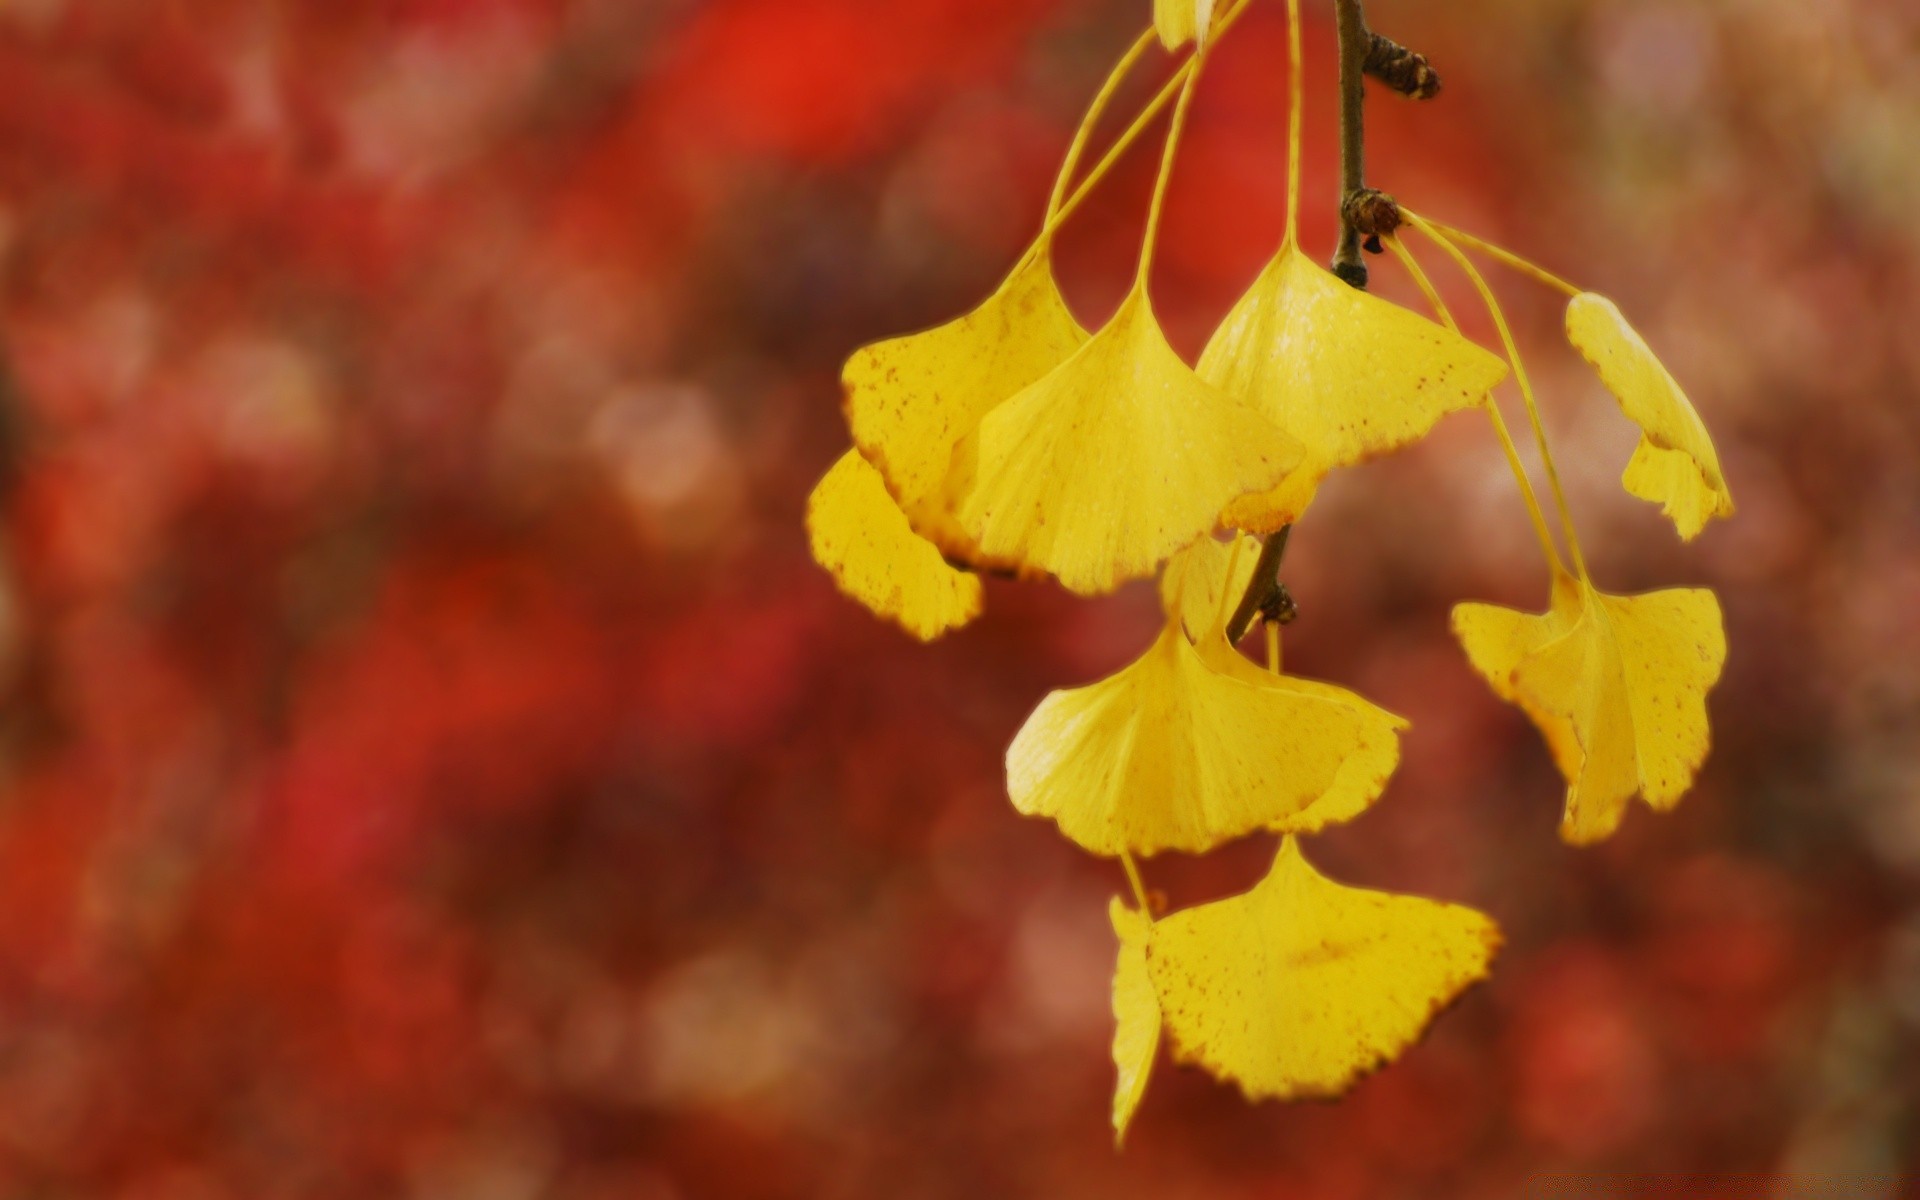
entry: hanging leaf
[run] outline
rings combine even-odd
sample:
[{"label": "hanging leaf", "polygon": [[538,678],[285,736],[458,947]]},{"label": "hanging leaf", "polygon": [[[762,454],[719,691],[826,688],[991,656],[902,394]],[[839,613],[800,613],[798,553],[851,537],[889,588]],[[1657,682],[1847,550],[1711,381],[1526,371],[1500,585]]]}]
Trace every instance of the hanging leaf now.
[{"label": "hanging leaf", "polygon": [[806,521],[812,555],[829,571],[842,592],[926,642],[970,621],[983,609],[983,590],[978,576],[950,567],[933,544],[915,535],[875,469],[855,450],[850,450],[837,461],[809,496]]},{"label": "hanging leaf", "polygon": [[955,559],[987,568],[1007,565],[983,561],[947,508],[946,482],[956,445],[974,430],[982,416],[1058,366],[1088,339],[1059,294],[1052,270],[1050,246],[1043,241],[987,300],[969,314],[928,331],[871,345],[854,352],[843,368],[844,406],[855,444],[878,468],[912,527]]},{"label": "hanging leaf", "polygon": [[1445,414],[1481,403],[1508,370],[1502,361],[1438,324],[1350,286],[1310,260],[1289,242],[1230,311],[1204,351],[1197,369],[1203,379],[1245,402],[1290,432],[1306,448],[1304,458],[1275,488],[1239,499],[1227,509],[1228,522],[1247,531],[1270,532],[1295,521],[1306,511],[1326,474],[1417,441]]},{"label": "hanging leaf", "polygon": [[1684,540],[1693,540],[1711,518],[1732,516],[1734,505],[1708,431],[1683,391],[1611,300],[1590,292],[1575,297],[1566,308],[1566,330],[1570,341],[1597,372],[1628,418],[1641,428],[1642,437],[1622,478],[1628,493],[1660,505]]},{"label": "hanging leaf", "polygon": [[1168,346],[1143,291],[1135,290],[1110,323],[1060,366],[985,417],[957,451],[952,479],[963,528],[987,558],[1050,574],[1075,593],[1098,594],[1156,570],[1165,559],[1214,527],[1225,504],[1244,493],[1271,487],[1300,461],[1301,448],[1272,422],[1201,382]]},{"label": "hanging leaf", "polygon": [[1541,730],[1568,785],[1561,834],[1570,843],[1589,843],[1609,837],[1622,821],[1629,800],[1638,793],[1656,810],[1671,809],[1689,788],[1710,747],[1706,695],[1720,677],[1727,651],[1719,605],[1712,592],[1701,589],[1674,589],[1633,596],[1609,596],[1563,573],[1555,580],[1549,612],[1533,615],[1484,604],[1460,604],[1454,609],[1453,627],[1472,664],[1502,698],[1521,707]]},{"label": "hanging leaf", "polygon": [[1437,1013],[1486,973],[1501,940],[1493,920],[1470,908],[1416,897],[1345,887],[1317,873],[1290,836],[1284,841],[1268,874],[1246,894],[1180,911],[1151,924],[1146,961],[1175,1057],[1239,1085],[1250,1099],[1340,1095],[1365,1073],[1397,1057],[1419,1038]]},{"label": "hanging leaf", "polygon": [[1147,653],[1117,674],[1092,686],[1050,693],[1017,734],[1007,754],[1009,793],[1018,812],[1054,819],[1068,839],[1097,855],[1201,852],[1259,829],[1307,832],[1352,817],[1374,800],[1397,762],[1399,719],[1338,688],[1260,671],[1216,637],[1215,667],[1170,622]]}]

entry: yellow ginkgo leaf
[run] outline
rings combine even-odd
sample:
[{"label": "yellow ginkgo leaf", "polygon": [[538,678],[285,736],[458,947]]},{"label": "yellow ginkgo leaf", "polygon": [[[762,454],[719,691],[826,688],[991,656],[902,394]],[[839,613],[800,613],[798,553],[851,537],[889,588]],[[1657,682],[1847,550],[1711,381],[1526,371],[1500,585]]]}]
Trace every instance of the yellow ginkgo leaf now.
[{"label": "yellow ginkgo leaf", "polygon": [[930,640],[973,619],[981,610],[983,592],[979,577],[950,567],[933,544],[915,535],[875,469],[855,450],[848,450],[825,475],[809,497],[806,520],[811,550],[816,560],[829,571],[842,591],[879,615],[894,621],[921,640]]},{"label": "yellow ginkgo leaf", "polygon": [[1018,812],[1053,819],[1069,839],[1096,855],[1200,852],[1259,829],[1306,832],[1352,816],[1376,798],[1396,760],[1398,720],[1340,689],[1260,672],[1219,641],[1226,654],[1246,666],[1246,674],[1211,667],[1172,621],[1147,653],[1117,674],[1091,686],[1050,693],[1017,734],[1007,753],[1009,795]]},{"label": "yellow ginkgo leaf", "polygon": [[1226,510],[1229,522],[1248,531],[1268,532],[1299,519],[1327,474],[1419,440],[1445,414],[1480,403],[1507,372],[1504,362],[1440,325],[1350,286],[1306,257],[1290,240],[1239,300],[1217,330],[1199,361],[1199,376],[1280,424],[1306,447],[1305,459],[1273,490],[1239,499]]},{"label": "yellow ginkgo leaf", "polygon": [[1113,986],[1112,1007],[1116,1023],[1112,1051],[1116,1074],[1112,1113],[1116,1146],[1121,1142],[1146,1089],[1158,1047],[1162,1028],[1158,1002],[1147,968],[1146,949],[1151,923],[1147,916],[1114,898],[1110,904],[1110,919],[1120,943]]},{"label": "yellow ginkgo leaf", "polygon": [[877,466],[914,529],[960,561],[977,562],[972,546],[946,508],[943,488],[957,443],[973,430],[983,415],[1056,367],[1088,339],[1068,310],[1054,280],[1049,246],[1043,241],[987,300],[969,314],[928,331],[872,344],[855,352],[843,368],[844,406],[855,444]]},{"label": "yellow ginkgo leaf", "polygon": [[1200,381],[1167,344],[1143,290],[1136,289],[1106,326],[1060,366],[985,416],[956,452],[949,485],[958,498],[961,524],[987,558],[1049,573],[1080,595],[1106,593],[1125,580],[1151,574],[1170,555],[1214,527],[1225,504],[1244,493],[1270,488],[1300,460],[1301,448],[1272,422]]},{"label": "yellow ginkgo leaf", "polygon": [[[1241,535],[1237,552],[1233,543],[1205,536],[1170,558],[1163,569],[1159,589],[1164,612],[1180,620],[1189,638],[1196,642],[1219,621],[1224,603],[1228,613],[1248,587],[1262,550],[1258,539]],[[1230,563],[1233,575],[1228,578]]]},{"label": "yellow ginkgo leaf", "polygon": [[1501,940],[1492,919],[1470,908],[1417,897],[1346,887],[1319,875],[1288,837],[1266,877],[1243,895],[1177,912],[1151,925],[1146,958],[1174,1055],[1237,1084],[1250,1099],[1339,1095],[1365,1073],[1398,1056],[1421,1036],[1432,1018],[1486,972]]},{"label": "yellow ginkgo leaf", "polygon": [[1629,419],[1641,428],[1642,437],[1622,478],[1628,493],[1660,505],[1685,541],[1695,538],[1711,518],[1731,516],[1735,508],[1709,433],[1681,388],[1610,299],[1586,292],[1572,299],[1565,314],[1568,339],[1593,367]]},{"label": "yellow ginkgo leaf", "polygon": [[1521,707],[1539,728],[1568,784],[1561,836],[1572,844],[1602,840],[1616,830],[1636,792],[1658,811],[1672,808],[1690,786],[1711,745],[1705,698],[1722,672],[1727,647],[1715,595],[1705,589],[1674,589],[1631,596],[1612,596],[1563,574],[1556,578],[1549,612],[1535,616],[1485,604],[1458,604],[1452,626],[1474,667],[1504,699]]},{"label": "yellow ginkgo leaf", "polygon": [[1214,671],[1264,689],[1277,689],[1312,701],[1348,707],[1357,715],[1359,732],[1343,762],[1319,798],[1302,810],[1287,827],[1293,832],[1308,833],[1355,819],[1375,802],[1398,767],[1400,752],[1399,734],[1409,727],[1406,720],[1339,686],[1291,675],[1276,675],[1248,660],[1226,642],[1218,628],[1196,645],[1201,657]]},{"label": "yellow ginkgo leaf", "polygon": [[1214,0],[1154,0],[1154,25],[1162,43],[1170,51],[1197,40],[1203,46],[1213,25]]}]

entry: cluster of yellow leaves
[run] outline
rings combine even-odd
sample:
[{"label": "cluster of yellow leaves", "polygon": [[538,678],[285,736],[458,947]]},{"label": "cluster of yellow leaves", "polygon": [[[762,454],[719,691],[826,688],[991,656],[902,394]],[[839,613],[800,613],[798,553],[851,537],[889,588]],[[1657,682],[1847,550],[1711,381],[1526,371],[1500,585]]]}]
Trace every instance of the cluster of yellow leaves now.
[{"label": "cluster of yellow leaves", "polygon": [[[1164,1032],[1175,1057],[1237,1084],[1250,1098],[1334,1095],[1417,1040],[1434,1015],[1486,972],[1500,940],[1491,918],[1458,905],[1343,886],[1315,872],[1295,839],[1358,817],[1379,798],[1397,766],[1403,721],[1344,688],[1280,673],[1277,646],[1264,671],[1228,643],[1225,614],[1253,583],[1258,538],[1299,522],[1328,474],[1420,441],[1447,413],[1479,407],[1501,420],[1490,396],[1510,365],[1440,324],[1350,287],[1299,251],[1289,199],[1289,234],[1190,368],[1167,344],[1145,287],[1172,150],[1197,71],[1197,54],[1170,135],[1136,283],[1113,317],[1091,334],[1073,317],[1054,280],[1051,252],[1059,195],[1043,232],[992,296],[954,322],[857,350],[842,373],[852,445],[815,488],[806,513],[812,551],[848,595],[923,640],[962,626],[982,611],[981,573],[1051,579],[1084,596],[1157,574],[1166,621],[1143,655],[1108,678],[1045,696],[1007,750],[1008,794],[1019,813],[1049,820],[1085,851],[1124,862],[1136,899],[1110,908],[1117,938],[1114,1128],[1122,1135],[1142,1098]],[[1561,500],[1577,574],[1566,572],[1522,472],[1552,573],[1552,603],[1543,615],[1463,603],[1453,625],[1474,667],[1540,728],[1567,783],[1564,838],[1587,843],[1612,833],[1634,795],[1669,808],[1691,784],[1709,748],[1705,697],[1721,673],[1726,648],[1717,601],[1700,589],[1613,597],[1592,586]],[[1660,503],[1686,539],[1733,508],[1710,438],[1686,396],[1608,300],[1578,292],[1567,310],[1567,335],[1643,434],[1623,481],[1632,494]],[[1249,892],[1159,917],[1150,910],[1135,858],[1205,851],[1259,832],[1281,837],[1271,872]],[[1216,19],[1213,0],[1155,0],[1155,29],[1167,47],[1202,43],[1241,8]],[[1476,274],[1531,411],[1532,392],[1492,295]],[[1297,73],[1298,3],[1289,3]]]},{"label": "cluster of yellow leaves", "polygon": [[1403,720],[1336,686],[1259,669],[1226,643],[1220,618],[1234,585],[1244,586],[1241,550],[1204,538],[1171,559],[1161,577],[1167,624],[1144,656],[1105,681],[1048,695],[1017,734],[1007,755],[1009,793],[1019,812],[1054,820],[1065,835],[1092,854],[1129,859],[1170,850],[1198,853],[1261,829],[1286,835],[1271,874],[1250,892],[1158,919],[1115,900],[1110,912],[1121,946],[1114,983],[1116,1087],[1112,1120],[1121,1137],[1142,1097],[1164,1028],[1177,1058],[1239,1085],[1251,1099],[1336,1094],[1416,1041],[1433,1015],[1485,972],[1499,939],[1491,919],[1471,910],[1419,898],[1346,888],[1308,867],[1292,837],[1351,820],[1377,800],[1397,765]]},{"label": "cluster of yellow leaves", "polygon": [[[1455,606],[1452,626],[1471,663],[1500,697],[1521,708],[1539,729],[1567,785],[1560,836],[1572,845],[1601,841],[1616,831],[1636,794],[1657,811],[1670,810],[1689,789],[1711,746],[1706,697],[1723,672],[1727,646],[1718,600],[1705,589],[1673,589],[1633,596],[1608,595],[1593,586],[1582,563],[1577,578],[1554,563],[1549,609],[1538,615],[1473,602]],[[1611,301],[1591,293],[1574,293],[1565,314],[1568,340],[1590,364],[1643,435],[1622,480],[1630,494],[1661,504],[1684,541],[1696,537],[1710,518],[1732,515],[1733,503],[1707,429],[1678,385]]]},{"label": "cluster of yellow leaves", "polygon": [[[949,324],[856,351],[844,370],[845,408],[857,451],[876,469],[911,535],[960,567],[1026,576],[1049,575],[1076,593],[1094,595],[1155,572],[1176,552],[1225,522],[1251,532],[1269,532],[1300,518],[1326,474],[1417,441],[1449,412],[1478,405],[1507,372],[1502,361],[1431,321],[1347,286],[1299,252],[1290,240],[1221,325],[1195,372],[1168,347],[1143,288],[1137,288],[1100,332],[1087,337],[1059,295],[1044,239],[981,307]],[[868,532],[866,525],[901,523],[868,505],[826,504],[817,492],[808,519],[816,554],[850,595],[924,639],[965,622],[941,587],[876,588],[871,580],[889,572],[894,536]]]}]

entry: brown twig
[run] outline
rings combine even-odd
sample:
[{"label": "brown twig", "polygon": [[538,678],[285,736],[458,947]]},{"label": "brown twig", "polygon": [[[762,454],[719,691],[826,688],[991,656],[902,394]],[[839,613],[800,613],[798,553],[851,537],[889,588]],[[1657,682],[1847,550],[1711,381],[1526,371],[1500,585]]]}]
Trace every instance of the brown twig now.
[{"label": "brown twig", "polygon": [[[1370,45],[1370,35],[1365,23],[1362,0],[1336,0],[1340,56],[1340,96],[1342,169],[1341,200],[1364,188],[1364,68]],[[1364,289],[1368,281],[1368,270],[1361,253],[1360,234],[1350,223],[1343,221],[1339,243],[1332,264],[1332,271],[1351,286]]]},{"label": "brown twig", "polygon": [[1281,613],[1287,614],[1283,622],[1290,621],[1297,611],[1290,596],[1278,579],[1278,573],[1289,539],[1291,526],[1287,526],[1267,537],[1247,588],[1227,625],[1228,642],[1236,643],[1245,635],[1255,616],[1265,616],[1271,609],[1278,620]]},{"label": "brown twig", "polygon": [[[1365,290],[1369,275],[1362,254],[1362,237],[1377,247],[1373,239],[1392,232],[1400,223],[1399,208],[1390,196],[1364,186],[1364,75],[1372,74],[1397,90],[1420,99],[1429,98],[1439,90],[1439,79],[1425,58],[1367,29],[1361,0],[1336,0],[1340,51],[1342,176],[1341,197],[1342,234],[1331,270],[1351,286]],[[1287,525],[1267,538],[1250,581],[1227,626],[1228,641],[1236,642],[1245,635],[1256,615],[1284,625],[1298,614],[1293,599],[1278,577],[1292,527]]]}]

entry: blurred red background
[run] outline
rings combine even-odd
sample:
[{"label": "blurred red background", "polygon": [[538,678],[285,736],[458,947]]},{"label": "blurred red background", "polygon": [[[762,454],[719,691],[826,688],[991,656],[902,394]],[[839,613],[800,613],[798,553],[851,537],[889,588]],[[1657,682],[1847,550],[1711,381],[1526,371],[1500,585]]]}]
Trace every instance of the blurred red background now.
[{"label": "blurred red background", "polygon": [[[1504,276],[1600,579],[1613,590],[1707,582],[1724,598],[1731,645],[1707,771],[1675,816],[1636,811],[1612,843],[1573,851],[1554,838],[1561,785],[1533,730],[1474,679],[1446,633],[1454,600],[1544,601],[1538,555],[1485,422],[1456,416],[1418,450],[1335,481],[1292,543],[1290,666],[1356,687],[1414,721],[1383,804],[1309,851],[1345,882],[1439,895],[1492,911],[1510,938],[1496,971],[1403,1059],[1335,1105],[1261,1106],[1164,1061],[1123,1156],[1110,1147],[1106,900],[1122,880],[1004,802],[1001,751],[1043,691],[1108,673],[1143,647],[1158,617],[1146,585],[1096,603],[994,583],[985,621],[924,649],[839,597],[804,548],[803,497],[845,443],[835,377],[850,348],[968,308],[1021,251],[1080,108],[1148,12],[1147,0],[176,0],[12,0],[0,8],[0,441],[5,532],[0,661],[0,1196],[61,1198],[1354,1197],[1523,1196],[1536,1172],[1861,1176],[1892,1197],[1920,1167],[1920,233],[1920,11],[1900,0],[1677,5],[1646,0],[1374,0],[1373,23],[1432,56],[1448,86],[1435,104],[1371,100],[1372,182],[1618,299],[1688,387],[1715,434],[1742,512],[1689,547],[1616,483],[1635,435],[1559,339],[1555,298]],[[1281,5],[1264,1],[1218,52],[1175,180],[1156,292],[1176,345],[1189,355],[1277,242],[1284,182]],[[1110,311],[1130,274],[1153,155],[1139,152],[1062,241],[1062,279],[1086,321]],[[1309,3],[1308,243],[1324,255],[1333,233],[1333,52],[1328,5]],[[1269,850],[1259,840],[1208,860],[1155,862],[1151,875],[1183,901],[1243,885]],[[1414,293],[1379,259],[1384,294]]]}]

